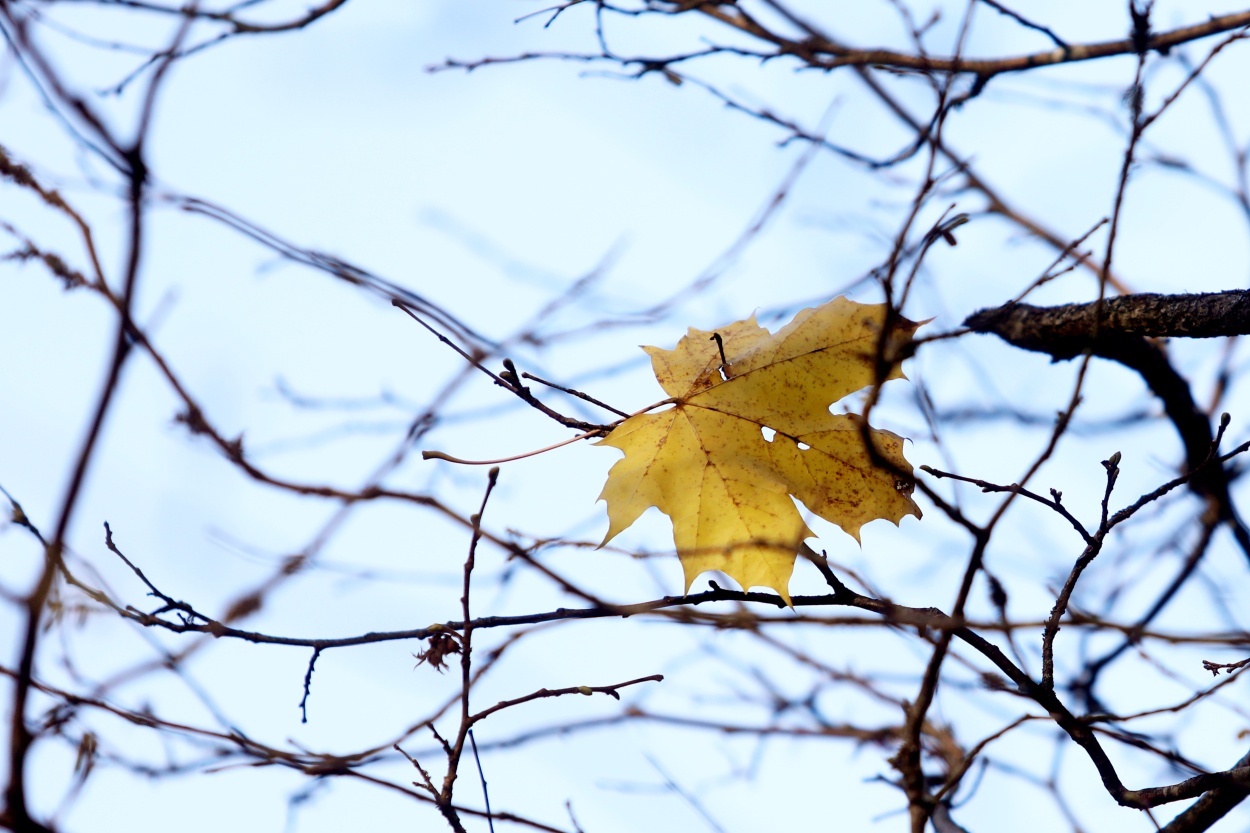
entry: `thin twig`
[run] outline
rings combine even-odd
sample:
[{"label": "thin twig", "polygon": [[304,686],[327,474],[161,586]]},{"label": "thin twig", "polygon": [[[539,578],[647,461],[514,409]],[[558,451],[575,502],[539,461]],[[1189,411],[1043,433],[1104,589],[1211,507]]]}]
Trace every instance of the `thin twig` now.
[{"label": "thin twig", "polygon": [[470,729],[468,733],[478,770],[483,791],[487,819],[490,833],[494,833],[493,820],[490,804],[489,795],[486,781],[473,731]]},{"label": "thin twig", "polygon": [[618,689],[650,681],[663,681],[663,675],[657,674],[607,686],[577,686],[554,690],[542,689],[525,696],[511,700],[502,701],[470,718],[470,723],[474,724],[498,711],[535,700],[574,694],[580,694],[590,696],[595,693],[602,693],[607,694],[615,699],[620,700]]},{"label": "thin twig", "polygon": [[307,715],[306,706],[310,693],[311,682],[315,664],[322,650],[320,647],[315,647],[310,658],[303,685],[303,696],[299,705],[302,714],[301,723],[307,723]]},{"label": "thin twig", "polygon": [[629,418],[629,414],[615,408],[583,392],[575,390],[541,378],[527,372],[522,372],[521,376],[547,386],[561,391],[584,400],[625,418]]},{"label": "thin twig", "polygon": [[1092,536],[1061,502],[1062,493],[1051,489],[1053,499],[1049,500],[1017,484],[1012,484],[1005,486],[978,479],[937,470],[927,465],[920,465],[920,469],[939,479],[947,478],[969,483],[980,487],[983,492],[1006,492],[1020,495],[1042,504],[1054,510],[1068,521],[1087,543],[1093,540]]}]

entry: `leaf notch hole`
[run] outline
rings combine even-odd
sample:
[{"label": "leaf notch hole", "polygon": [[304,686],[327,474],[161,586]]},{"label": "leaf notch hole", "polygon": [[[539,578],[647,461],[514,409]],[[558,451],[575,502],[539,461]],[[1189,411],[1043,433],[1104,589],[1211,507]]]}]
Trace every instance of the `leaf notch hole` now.
[{"label": "leaf notch hole", "polygon": [[777,432],[773,429],[765,425],[761,425],[761,431],[765,441],[772,442]]}]

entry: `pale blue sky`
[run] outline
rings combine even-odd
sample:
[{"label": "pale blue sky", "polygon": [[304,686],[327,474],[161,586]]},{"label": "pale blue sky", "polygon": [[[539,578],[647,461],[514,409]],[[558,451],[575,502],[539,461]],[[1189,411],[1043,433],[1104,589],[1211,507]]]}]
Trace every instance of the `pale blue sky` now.
[{"label": "pale blue sky", "polygon": [[[423,294],[495,341],[515,337],[554,294],[606,261],[596,288],[543,325],[543,336],[654,306],[712,266],[772,196],[804,149],[775,128],[727,109],[693,83],[608,78],[586,65],[547,61],[429,74],[442,59],[594,47],[589,9],[512,23],[541,5],[516,2],[353,2],[303,32],[230,41],[175,66],[159,100],[149,153],[156,185],[137,314],[223,434],[240,435],[266,469],[295,480],[357,488],[399,442],[404,424],[463,364],[430,335],[379,299],[288,261],[223,226],[160,202],[164,193],[209,199],[297,245],[331,253]],[[728,833],[836,825],[843,830],[905,830],[899,793],[870,779],[891,773],[878,751],[837,743],[767,742],[639,724],[485,754],[492,804],[567,828],[566,799],[587,832],[700,829],[705,822],[662,784],[651,757],[701,799]],[[140,608],[144,589],[103,547],[102,522],[163,591],[215,613],[311,541],[336,507],[253,484],[173,420],[180,406],[143,356],[130,363],[69,538],[82,569]],[[671,346],[684,332],[828,298],[881,261],[919,169],[914,162],[880,179],[831,154],[817,155],[765,231],[711,288],[652,325],[607,329],[590,337],[508,348],[522,369],[573,381],[627,412],[661,398],[637,345]],[[1127,57],[999,79],[952,117],[946,138],[1013,202],[1069,238],[1108,214],[1124,138],[1093,107],[1121,123],[1134,60]],[[0,482],[39,524],[51,524],[106,358],[113,318],[96,297],[63,291],[34,265],[0,263]],[[346,753],[388,739],[452,693],[456,681],[413,666],[414,643],[326,652],[318,662],[307,725],[297,710],[306,651],[219,641],[187,665],[231,722],[263,741]],[[328,566],[282,588],[246,626],[265,632],[317,637],[416,627],[456,616],[466,533],[430,512],[392,503],[358,507],[321,555]],[[740,634],[710,634],[634,620],[560,624],[518,651],[478,699],[485,704],[543,687],[597,685],[663,672],[669,681],[631,694],[652,708],[752,724],[769,715],[733,701],[756,662],[795,697],[811,682]],[[1194,180],[1151,167],[1132,182],[1115,268],[1136,291],[1207,291],[1245,286],[1249,255],[1246,216]],[[313,783],[290,770],[243,768],[148,782],[103,766],[62,823],[67,831],[151,829],[175,819],[181,831],[283,830],[291,794]],[[794,73],[792,66],[717,58],[686,70],[741,100],[766,105],[812,129],[828,111],[831,141],[884,157],[911,139],[849,73]],[[936,247],[907,312],[936,332],[1019,293],[1054,256],[998,218],[974,217],[955,248]],[[90,217],[110,276],[118,275],[124,215],[108,171],[69,139],[9,58],[1,61],[0,142]],[[506,465],[486,525],[597,542],[607,525],[597,494],[617,452],[580,445]],[[1045,415],[1064,405],[1075,370],[976,336],[926,351],[906,369],[944,407],[1007,404]],[[867,526],[862,548],[827,524],[815,524],[822,546],[906,604],[949,606],[966,556],[966,539],[925,505],[925,520]],[[1122,450],[1124,498],[1169,478],[1181,447],[1164,421],[1126,432],[1073,437],[1043,474],[1089,516],[1101,491],[1097,461]],[[420,446],[484,460],[565,440],[568,432],[475,379],[446,408],[467,418],[436,427]],[[1076,553],[1070,531],[1040,512],[1017,507],[990,558],[1023,618],[1045,615],[1049,588]],[[299,812],[293,830],[440,828],[437,813],[380,789],[335,778]],[[619,602],[681,592],[678,562],[565,548],[549,561]],[[68,634],[79,674],[97,680],[191,638],[139,631],[100,613]],[[903,694],[928,654],[881,632],[809,631],[793,638],[836,665],[894,672]],[[948,451],[967,474],[1011,482],[1040,449],[1041,433],[995,422],[948,437]],[[118,99],[93,93],[125,76],[136,60],[47,33],[42,40],[74,84],[121,125],[132,123],[136,86]],[[1151,151],[1189,157],[1226,182],[1230,172],[1201,94],[1191,95],[1150,132]],[[991,772],[983,796],[958,817],[973,831],[997,829],[1007,810],[1059,830],[1062,818],[1040,792]],[[486,547],[480,561],[479,610],[524,613],[575,603],[522,570],[501,590],[502,553]],[[1122,3],[1018,3],[1072,41],[1118,39],[1128,26]],[[486,474],[411,457],[387,483],[439,495],[465,514],[479,501]],[[885,3],[810,8],[851,44],[907,47],[896,13]],[[492,718],[476,734],[484,745],[540,725],[618,713],[614,700],[536,703]],[[54,20],[94,35],[160,44],[171,22],[68,3],[49,10]],[[719,31],[708,21],[612,21],[621,53],[666,54]],[[0,186],[0,217],[82,266],[73,229],[12,186]],[[186,684],[169,674],[114,691],[118,703],[220,728]],[[1074,752],[1064,783],[1089,829],[1151,830],[1149,820],[1115,809]],[[1085,406],[1090,417],[1155,406],[1133,375],[1104,363],[1094,365]],[[904,382],[896,382],[874,420],[908,437],[911,462],[944,466]],[[1013,718],[1011,698],[978,694],[939,700],[934,719],[958,721],[968,744]],[[979,6],[968,53],[1002,55],[1048,48],[1047,40]],[[67,784],[74,751],[51,740],[34,757],[35,808],[50,813]],[[1250,128],[1244,89],[1248,52],[1234,47],[1211,68],[1242,142]],[[21,591],[30,581],[39,553],[20,528],[0,529],[0,584]],[[117,750],[164,760],[153,734],[95,714],[85,718]],[[1185,752],[1213,765],[1232,763],[1243,719],[1221,712],[1203,744]],[[335,412],[297,410],[278,393],[279,378],[301,396],[364,399],[393,393],[394,404]],[[1177,344],[1173,354],[1206,400],[1220,345]],[[1158,676],[1123,688],[1123,709],[1177,699],[1185,689]],[[671,549],[668,520],[653,511],[618,543],[658,551]],[[1039,304],[1091,300],[1097,286],[1078,271],[1035,293]],[[850,697],[823,705],[830,719],[882,723],[895,718],[876,702]],[[1157,5],[1158,26],[1198,21],[1225,8],[1177,1]],[[1212,581],[1244,577],[1244,560],[1221,538],[1208,564]],[[1041,730],[1001,757],[1029,767],[1050,754],[1052,737]],[[1250,401],[1239,387],[1228,401],[1238,442],[1250,434]],[[1126,781],[1165,783],[1166,769],[1125,759]],[[928,100],[921,81],[885,80],[918,113]],[[1223,621],[1194,595],[1176,615],[1215,628]],[[46,680],[68,682],[55,638],[40,659]],[[984,200],[963,192],[931,206],[926,223],[950,203],[975,214]],[[962,5],[948,7],[933,48],[948,49]],[[1151,76],[1154,103],[1182,77],[1173,65]],[[820,592],[819,576],[800,567],[791,592]],[[477,776],[462,772],[464,802],[478,804]],[[412,773],[395,761],[377,771],[404,784]],[[16,632],[14,609],[0,606],[0,634]],[[1176,662],[1197,685],[1204,674],[1187,656]],[[991,504],[970,490],[962,498],[982,515]],[[857,285],[854,300],[877,301],[873,286]],[[1164,522],[1129,534],[1148,542]],[[425,736],[408,744],[435,758]],[[1116,580],[1113,566],[1090,583]]]}]

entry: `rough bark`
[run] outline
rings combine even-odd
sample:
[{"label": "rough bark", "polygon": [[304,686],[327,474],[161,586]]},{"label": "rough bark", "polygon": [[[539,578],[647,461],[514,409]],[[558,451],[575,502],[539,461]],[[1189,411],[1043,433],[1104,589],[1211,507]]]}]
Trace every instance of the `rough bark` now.
[{"label": "rough bark", "polygon": [[[1208,829],[1242,801],[1250,792],[1240,784],[1230,784],[1207,792],[1197,801],[1162,828],[1161,833],[1199,833]],[[1234,765],[1234,769],[1242,768],[1250,766],[1250,751]]]},{"label": "rough bark", "polygon": [[1136,294],[1103,299],[1100,311],[1098,302],[1047,307],[1010,303],[998,308],[981,310],[968,317],[963,325],[977,332],[993,333],[1022,348],[1051,354],[1056,360],[1073,358],[1094,345],[1096,355],[1106,355],[1097,348],[1108,348],[1122,336],[1206,338],[1250,334],[1250,290],[1232,290],[1226,292],[1185,295]]}]

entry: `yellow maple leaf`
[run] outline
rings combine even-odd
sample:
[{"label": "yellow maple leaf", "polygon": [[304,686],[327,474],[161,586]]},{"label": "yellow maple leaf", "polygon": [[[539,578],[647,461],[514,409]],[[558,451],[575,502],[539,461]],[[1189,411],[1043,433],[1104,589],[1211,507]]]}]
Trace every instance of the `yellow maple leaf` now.
[{"label": "yellow maple leaf", "polygon": [[[922,515],[912,498],[912,468],[902,456],[902,437],[873,429],[874,444],[898,472],[872,465],[856,415],[831,415],[832,403],[875,382],[875,356],[884,321],[884,305],[862,305],[840,297],[818,307],[805,309],[775,335],[758,325],[753,316],[710,333],[691,328],[672,351],[647,346],[657,380],[674,401],[672,409],[630,417],[598,444],[622,449],[626,456],[613,466],[599,499],[607,501],[610,524],[605,544],[654,506],[670,517],[688,591],[695,578],[706,570],[721,570],[746,589],[757,585],[773,588],[789,603],[788,584],[798,549],[814,533],[806,526],[790,495],[858,540],[862,524],[883,517],[897,524],[905,515]],[[908,340],[920,324],[902,318],[893,337]],[[886,379],[905,378],[896,364]],[[764,437],[764,427],[776,432],[770,441]]]}]

